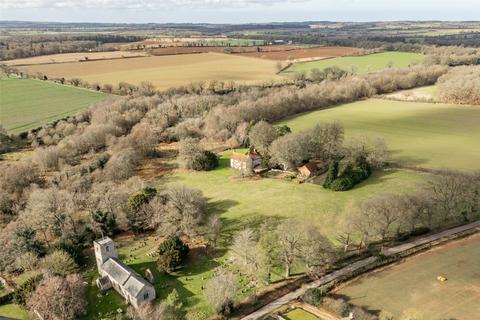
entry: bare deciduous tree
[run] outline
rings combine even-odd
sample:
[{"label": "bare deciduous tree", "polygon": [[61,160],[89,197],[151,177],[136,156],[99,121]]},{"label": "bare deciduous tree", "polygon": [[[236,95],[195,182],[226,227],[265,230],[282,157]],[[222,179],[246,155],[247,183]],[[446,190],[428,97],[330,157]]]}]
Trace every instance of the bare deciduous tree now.
[{"label": "bare deciduous tree", "polygon": [[250,141],[250,145],[254,146],[261,154],[265,156],[269,154],[269,149],[270,145],[278,136],[278,134],[274,127],[268,123],[264,121],[260,121],[253,126],[250,130],[248,136]]},{"label": "bare deciduous tree", "polygon": [[237,289],[238,291],[237,281],[234,275],[231,273],[222,269],[216,271],[211,279],[206,283],[205,290],[205,296],[207,300],[215,310],[219,314],[228,315],[231,311],[234,303],[237,297]]},{"label": "bare deciduous tree", "polygon": [[81,277],[77,274],[72,274],[65,278],[56,276],[48,277],[39,283],[35,291],[27,301],[27,306],[33,318],[37,317],[36,312],[46,320],[73,320],[84,314],[86,310],[86,303],[84,299],[85,286]]}]

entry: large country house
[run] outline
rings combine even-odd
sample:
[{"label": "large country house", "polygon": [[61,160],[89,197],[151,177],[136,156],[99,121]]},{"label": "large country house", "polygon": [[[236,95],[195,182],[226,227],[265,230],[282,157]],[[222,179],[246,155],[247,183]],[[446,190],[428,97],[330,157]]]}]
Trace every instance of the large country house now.
[{"label": "large country house", "polygon": [[155,287],[138,274],[129,267],[120,261],[113,242],[110,238],[106,237],[102,239],[94,241],[94,248],[98,271],[101,276],[96,282],[99,289],[103,291],[113,287],[116,291],[124,297],[126,301],[136,308],[143,304],[154,300],[156,296]]}]

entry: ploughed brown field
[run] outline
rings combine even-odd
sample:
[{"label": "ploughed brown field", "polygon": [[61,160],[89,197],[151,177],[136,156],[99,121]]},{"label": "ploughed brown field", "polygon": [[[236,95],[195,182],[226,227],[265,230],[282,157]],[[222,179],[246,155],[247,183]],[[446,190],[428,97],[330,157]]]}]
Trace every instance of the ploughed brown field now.
[{"label": "ploughed brown field", "polygon": [[32,65],[47,64],[62,63],[73,62],[103,60],[117,59],[138,57],[147,56],[147,54],[142,51],[108,51],[104,52],[89,52],[69,53],[46,55],[27,58],[18,59],[3,61],[2,63],[12,66],[21,66]]},{"label": "ploughed brown field", "polygon": [[234,46],[230,47],[220,46],[211,46],[185,47],[179,46],[173,47],[159,48],[151,50],[152,54],[157,56],[182,54],[205,53],[213,52],[216,53],[256,53],[260,49],[260,53],[269,52],[279,52],[284,51],[291,50],[295,49],[295,47],[279,45],[271,45],[269,46]]},{"label": "ploughed brown field", "polygon": [[295,60],[314,59],[322,59],[352,55],[360,53],[362,49],[350,47],[317,47],[315,48],[292,48],[280,51],[259,52],[255,52],[239,53],[240,55],[245,56],[261,58],[265,59],[282,61],[291,59]]}]

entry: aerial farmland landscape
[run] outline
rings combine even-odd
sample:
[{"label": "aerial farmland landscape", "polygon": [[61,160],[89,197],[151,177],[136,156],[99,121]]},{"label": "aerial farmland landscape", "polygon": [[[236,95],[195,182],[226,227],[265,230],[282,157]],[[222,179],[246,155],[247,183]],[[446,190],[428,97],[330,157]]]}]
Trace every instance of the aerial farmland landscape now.
[{"label": "aerial farmland landscape", "polygon": [[455,3],[407,0],[395,3],[376,0],[286,0],[98,1],[0,1],[0,319],[91,320],[480,320],[480,37],[479,4],[472,0],[460,0]]}]

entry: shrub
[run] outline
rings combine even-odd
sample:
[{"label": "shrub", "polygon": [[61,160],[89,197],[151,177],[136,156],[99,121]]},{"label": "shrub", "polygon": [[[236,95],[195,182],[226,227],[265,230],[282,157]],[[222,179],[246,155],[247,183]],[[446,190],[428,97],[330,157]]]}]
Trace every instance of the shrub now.
[{"label": "shrub", "polygon": [[426,227],[417,227],[411,232],[411,236],[418,236],[423,235],[431,231],[430,228]]},{"label": "shrub", "polygon": [[66,252],[62,250],[57,250],[43,258],[40,262],[42,269],[55,275],[59,275],[64,277],[68,275],[77,271],[78,267],[72,257]]},{"label": "shrub", "polygon": [[130,211],[134,211],[138,210],[141,206],[147,203],[157,194],[157,190],[155,188],[147,187],[148,188],[144,188],[141,192],[136,193],[129,197],[127,204],[128,208]]},{"label": "shrub", "polygon": [[62,240],[56,244],[55,247],[56,250],[60,250],[65,252],[71,256],[78,265],[82,262],[83,254],[82,255],[83,248],[81,244],[76,244],[71,241],[67,240]]},{"label": "shrub", "polygon": [[27,252],[22,255],[18,256],[15,260],[15,267],[23,271],[24,272],[30,271],[35,269],[38,263],[38,255],[32,252]]},{"label": "shrub", "polygon": [[192,167],[191,169],[198,171],[208,171],[213,169],[217,167],[219,163],[217,155],[215,153],[208,151],[203,151],[203,152],[196,156],[193,160]]},{"label": "shrub", "polygon": [[355,184],[354,183],[349,177],[342,177],[335,180],[330,184],[329,189],[330,189],[334,191],[345,191],[349,190],[353,188]]},{"label": "shrub", "polygon": [[218,160],[217,155],[209,151],[203,149],[200,145],[198,139],[187,138],[180,142],[178,160],[181,167],[186,169],[190,169],[198,171],[206,171],[211,170],[218,166]]},{"label": "shrub", "polygon": [[93,231],[99,231],[103,235],[114,236],[118,231],[115,215],[109,212],[104,212],[98,210],[91,214],[92,224],[95,230]]},{"label": "shrub", "polygon": [[157,262],[157,265],[161,271],[166,272],[170,272],[183,263],[183,262],[188,254],[189,250],[188,246],[177,236],[171,236],[164,241],[158,248],[159,258]]},{"label": "shrub", "polygon": [[361,161],[357,161],[354,165],[348,165],[340,176],[332,182],[325,188],[329,188],[334,191],[346,191],[352,189],[356,185],[361,182],[365,180],[370,176],[371,172],[369,165],[365,162]]},{"label": "shrub", "polygon": [[334,161],[329,164],[329,167],[326,178],[323,185],[324,188],[329,188],[334,180],[337,179],[338,173],[339,162],[338,161]]},{"label": "shrub", "polygon": [[309,288],[301,298],[303,302],[315,306],[320,306],[322,302],[323,298],[323,295],[320,289],[316,288]]},{"label": "shrub", "polygon": [[27,280],[17,288],[13,295],[13,300],[15,304],[19,304],[20,305],[25,306],[28,299],[32,292],[34,292],[37,286],[43,278],[42,274],[31,277]]}]

